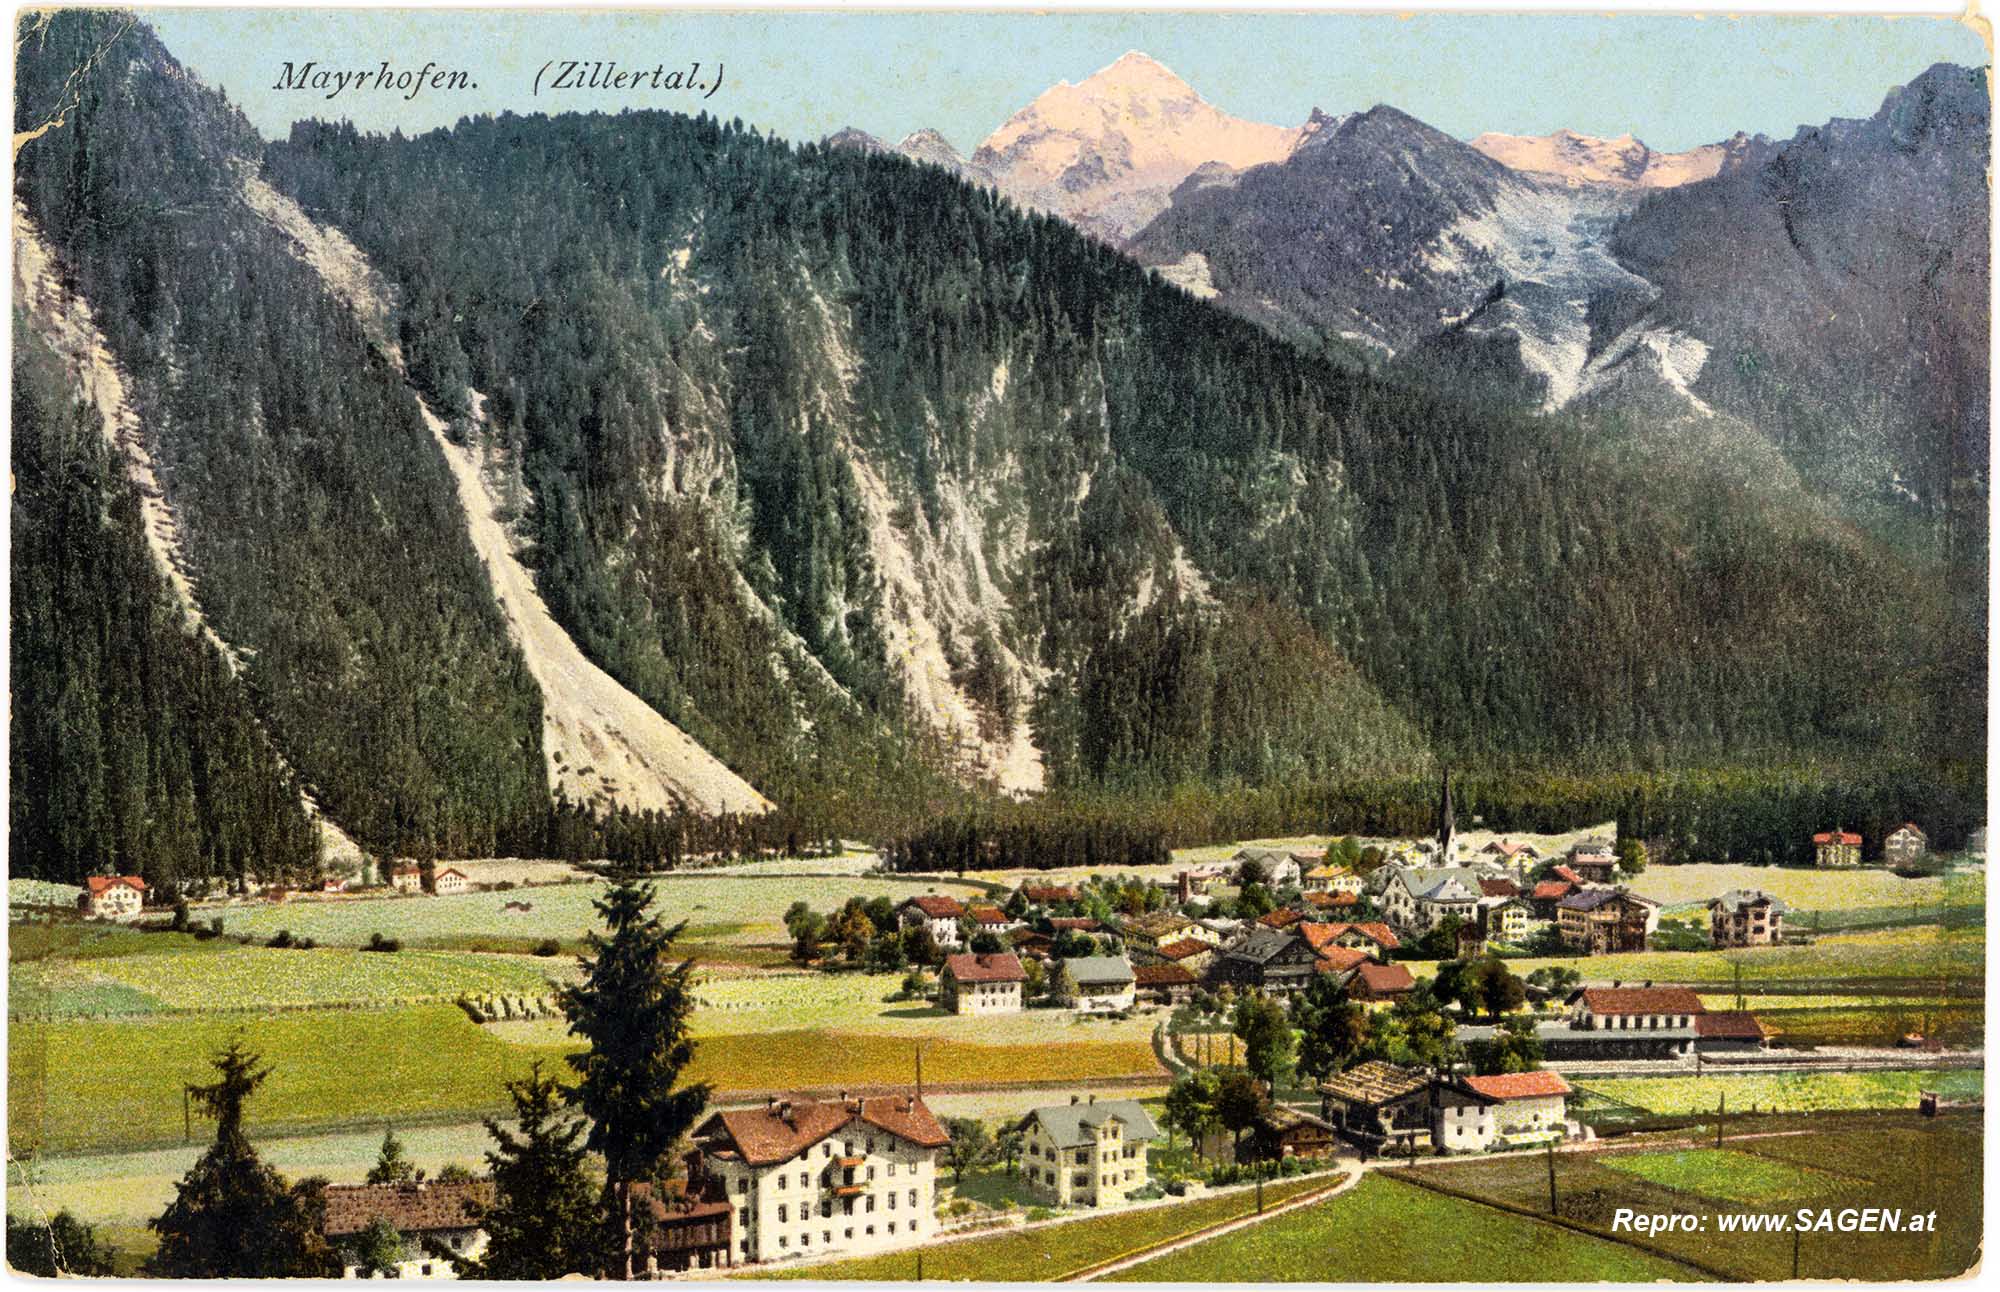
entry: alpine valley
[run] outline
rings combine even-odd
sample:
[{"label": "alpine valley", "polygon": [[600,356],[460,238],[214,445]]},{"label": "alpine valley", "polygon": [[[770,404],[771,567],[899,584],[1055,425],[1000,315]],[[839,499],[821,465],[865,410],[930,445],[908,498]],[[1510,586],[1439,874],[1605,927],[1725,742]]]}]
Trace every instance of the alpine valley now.
[{"label": "alpine valley", "polygon": [[1515,803],[1588,822],[1646,800],[1721,851],[1748,855],[1814,821],[1918,811],[1943,847],[1976,826],[1984,796],[1988,299],[1986,70],[1935,66],[1862,119],[1662,155],[1631,139],[1450,137],[1386,105],[1279,126],[1234,120],[1143,54],[1047,92],[964,157],[939,133],[786,142],[741,122],[660,112],[480,117],[415,137],[310,121],[267,140],[130,15],[99,9],[23,16],[15,120],[11,874],[71,882],[103,870],[160,883],[312,874],[330,853],[674,857],[854,836],[883,842],[947,816],[1141,822],[1174,842],[1303,828],[1341,802],[1363,819],[1420,809],[1444,764],[1496,829]]}]

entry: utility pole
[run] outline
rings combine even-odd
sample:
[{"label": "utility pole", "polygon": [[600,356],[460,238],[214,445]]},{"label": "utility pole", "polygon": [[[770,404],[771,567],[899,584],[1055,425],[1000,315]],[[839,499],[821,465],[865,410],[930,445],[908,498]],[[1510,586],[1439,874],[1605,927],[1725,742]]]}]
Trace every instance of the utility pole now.
[{"label": "utility pole", "polygon": [[1554,1161],[1554,1140],[1548,1141],[1546,1157],[1549,1194],[1549,1213],[1552,1217],[1558,1213],[1558,1206],[1556,1176]]},{"label": "utility pole", "polygon": [[1721,1149],[1723,1138],[1723,1124],[1726,1111],[1726,1091],[1719,1095],[1718,1109],[1716,1127],[1716,1148]]},{"label": "utility pole", "polygon": [[1794,1239],[1791,1269],[1791,1278],[1795,1280],[1799,1278],[1800,1264],[1801,1229],[1795,1224],[1792,1230]]},{"label": "utility pole", "polygon": [[916,1252],[916,1271],[915,1280],[921,1282],[923,1279],[923,1251],[920,1246]]},{"label": "utility pole", "polygon": [[191,1111],[189,1089],[185,1083],[183,1089],[184,1131],[184,1142],[191,1142]]},{"label": "utility pole", "polygon": [[1264,1209],[1263,1192],[1263,1183],[1264,1179],[1261,1162],[1256,1177],[1256,1212],[1261,1215]]}]

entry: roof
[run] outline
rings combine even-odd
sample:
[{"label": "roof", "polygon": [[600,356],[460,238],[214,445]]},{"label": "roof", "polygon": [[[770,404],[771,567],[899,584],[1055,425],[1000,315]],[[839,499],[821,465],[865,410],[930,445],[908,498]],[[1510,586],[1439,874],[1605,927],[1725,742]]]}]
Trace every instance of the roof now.
[{"label": "roof", "polygon": [[1313,1114],[1282,1104],[1268,1104],[1258,1113],[1254,1124],[1261,1128],[1280,1134],[1306,1127],[1312,1127],[1331,1132],[1335,1130],[1332,1124]]},{"label": "roof", "polygon": [[1266,927],[1279,930],[1291,927],[1304,919],[1304,914],[1296,909],[1287,907],[1272,911],[1259,918],[1257,922]]},{"label": "roof", "polygon": [[1385,994],[1411,990],[1416,982],[1407,967],[1401,964],[1379,964],[1369,961],[1356,966],[1355,975],[1372,993]]},{"label": "roof", "polygon": [[409,875],[413,875],[420,876],[422,872],[420,867],[412,865],[395,867],[392,871],[392,876],[399,877]]},{"label": "roof", "polygon": [[1480,891],[1486,897],[1495,897],[1508,898],[1518,896],[1521,888],[1509,879],[1490,879],[1482,878],[1479,882]]},{"label": "roof", "polygon": [[1320,908],[1345,907],[1358,905],[1360,900],[1356,893],[1345,891],[1316,891],[1303,894],[1303,899],[1307,904]]},{"label": "roof", "polygon": [[1060,885],[1037,886],[1023,883],[1020,891],[1026,900],[1038,903],[1071,902],[1078,900],[1078,890],[1072,886]]},{"label": "roof", "polygon": [[960,983],[1025,981],[1026,976],[1018,956],[1011,953],[965,953],[948,956],[943,971]]},{"label": "roof", "polygon": [[1401,1067],[1383,1060],[1369,1060],[1319,1083],[1319,1090],[1349,1103],[1378,1104],[1424,1089],[1428,1085],[1429,1075],[1422,1069]]},{"label": "roof", "polygon": [[1113,1118],[1123,1123],[1127,1140],[1159,1138],[1159,1129],[1141,1104],[1132,1099],[1098,1100],[1093,1096],[1087,1101],[1038,1107],[1030,1111],[1022,1121],[1038,1120],[1060,1148],[1077,1147],[1094,1141],[1098,1127]]},{"label": "roof", "polygon": [[1093,932],[1103,927],[1098,919],[1087,917],[1063,917],[1050,919],[1050,926],[1059,931]]},{"label": "roof", "polygon": [[362,1232],[376,1219],[384,1219],[405,1235],[477,1227],[471,1208],[492,1201],[492,1184],[487,1179],[460,1183],[432,1182],[402,1185],[327,1185],[325,1192],[326,1207],[324,1233],[331,1238]]},{"label": "roof", "polygon": [[1693,990],[1682,987],[1608,987],[1584,987],[1578,992],[1590,1013],[1602,1015],[1643,1014],[1702,1014],[1704,1010],[1701,1000]]},{"label": "roof", "polygon": [[924,1147],[943,1147],[950,1137],[923,1100],[912,1096],[886,1096],[831,1101],[775,1100],[760,1108],[717,1112],[696,1132],[704,1137],[726,1136],[730,1144],[749,1165],[765,1165],[788,1161],[821,1140],[858,1121]]},{"label": "roof", "polygon": [[1612,903],[1633,903],[1641,901],[1622,889],[1595,888],[1578,891],[1562,898],[1558,905],[1563,909],[1591,911]]},{"label": "roof", "polygon": [[448,868],[436,873],[434,879],[440,879],[450,875],[456,875],[462,878],[469,878],[464,872],[455,868]]},{"label": "roof", "polygon": [[974,905],[967,908],[967,913],[977,922],[983,924],[1003,924],[1009,922],[1004,912],[995,905]]},{"label": "roof", "polygon": [[1904,823],[1890,834],[1898,834],[1907,831],[1916,834],[1919,838],[1928,838],[1922,829],[1913,823],[1909,822]]},{"label": "roof", "polygon": [[1232,959],[1249,961],[1259,964],[1266,963],[1286,947],[1298,940],[1296,933],[1261,926],[1254,926],[1249,934],[1241,942],[1227,949],[1226,954]]},{"label": "roof", "polygon": [[1581,883],[1581,877],[1567,865],[1557,865],[1552,867],[1550,873],[1561,879],[1574,883]]},{"label": "roof", "polygon": [[1156,936],[1192,926],[1193,921],[1177,913],[1168,911],[1157,911],[1131,918],[1125,922],[1126,931],[1147,935]]},{"label": "roof", "polygon": [[1130,983],[1135,982],[1133,968],[1123,956],[1092,956],[1065,959],[1060,962],[1069,972],[1073,980],[1079,985],[1098,983]]},{"label": "roof", "polygon": [[1862,842],[1861,835],[1841,830],[1817,833],[1813,837],[1814,844],[1841,844],[1859,846]]},{"label": "roof", "polygon": [[1133,971],[1136,987],[1151,987],[1191,985],[1199,981],[1193,973],[1181,964],[1150,964],[1134,966]]},{"label": "roof", "polygon": [[1569,1095],[1573,1091],[1559,1073],[1548,1071],[1527,1072],[1486,1076],[1469,1076],[1462,1078],[1464,1085],[1489,1098],[1503,1101],[1507,1100]]},{"label": "roof", "polygon": [[1557,900],[1569,893],[1573,886],[1571,881],[1556,879],[1539,882],[1530,894],[1532,900],[1538,901]]},{"label": "roof", "polygon": [[1333,879],[1351,875],[1351,871],[1347,866],[1336,864],[1328,864],[1317,867],[1306,873],[1305,878],[1310,879]]},{"label": "roof", "polygon": [[1738,1011],[1720,1011],[1698,1015],[1695,1020],[1696,1036],[1726,1039],[1763,1040],[1767,1034],[1765,1029],[1752,1013]]},{"label": "roof", "polygon": [[96,896],[116,887],[124,887],[143,892],[147,886],[141,877],[128,875],[118,876],[91,876],[86,879],[86,885],[91,895]]},{"label": "roof", "polygon": [[1530,843],[1514,843],[1504,839],[1489,843],[1482,851],[1494,853],[1507,857],[1520,855],[1539,856],[1538,852]]},{"label": "roof", "polygon": [[957,918],[965,913],[965,907],[953,897],[939,895],[922,895],[909,898],[903,903],[904,907],[915,906],[927,916],[933,919],[948,918]]},{"label": "roof", "polygon": [[1340,946],[1336,944],[1323,947],[1318,950],[1320,972],[1343,972],[1371,960],[1369,953],[1360,949]]},{"label": "roof", "polygon": [[1183,938],[1159,945],[1154,953],[1169,960],[1179,961],[1201,953],[1213,952],[1214,948],[1208,944],[1192,938]]},{"label": "roof", "polygon": [[1782,913],[1790,909],[1782,899],[1759,890],[1732,889],[1711,900],[1708,905],[1712,907],[1721,906],[1733,912],[1748,906],[1768,904],[1773,912]]}]

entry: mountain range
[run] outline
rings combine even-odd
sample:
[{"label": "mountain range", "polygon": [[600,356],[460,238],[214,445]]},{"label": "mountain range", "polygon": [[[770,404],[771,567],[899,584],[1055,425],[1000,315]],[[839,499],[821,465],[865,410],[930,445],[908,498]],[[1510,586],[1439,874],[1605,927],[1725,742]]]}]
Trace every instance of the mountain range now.
[{"label": "mountain range", "polygon": [[[891,149],[857,134],[797,146],[715,119],[654,112],[481,117],[412,137],[314,121],[267,141],[139,24],[100,10],[31,16],[17,101],[14,605],[16,871],[66,878],[103,866],[166,878],[308,868],[324,848],[424,854],[712,848],[891,832],[1010,795],[1087,802],[1421,773],[1442,762],[1599,776],[1660,765],[1959,761],[1983,746],[1983,477],[1935,459],[1983,444],[1983,411],[1953,384],[1857,423],[1848,372],[1897,378],[1911,343],[1836,332],[1846,351],[1741,355],[1872,271],[1900,284],[1905,253],[1969,225],[1959,175],[1987,126],[1945,71],[1896,96],[1881,118],[1797,139],[1769,160],[1664,190],[1533,177],[1389,108],[1240,129],[1141,57],[1045,95],[968,159],[923,130]],[[1719,230],[1769,220],[1776,182],[1784,215],[1758,246],[1818,267],[1760,314],[1712,262]],[[1970,388],[1980,259],[1967,252],[1920,279],[1950,303],[1919,355]],[[1866,452],[1900,481],[1891,516],[1855,517],[1817,472]],[[1862,236],[1896,198],[1871,175],[1932,179],[1901,241]],[[1942,432],[1895,441],[1878,433],[1891,414]],[[1829,385],[1810,408],[1782,396],[1795,382]]]}]

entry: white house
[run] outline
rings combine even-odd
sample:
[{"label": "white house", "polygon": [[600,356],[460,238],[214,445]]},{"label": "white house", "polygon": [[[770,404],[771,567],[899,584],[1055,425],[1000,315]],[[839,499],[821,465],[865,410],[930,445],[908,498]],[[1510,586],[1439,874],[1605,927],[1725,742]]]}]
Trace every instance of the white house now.
[{"label": "white house", "polygon": [[950,1137],[925,1103],[913,1095],[831,1100],[773,1099],[758,1108],[715,1112],[693,1132],[705,1173],[717,1176],[736,1209],[734,1230],[737,1262],[768,1261],[829,1252],[859,1254],[919,1245],[935,1235],[936,1156]]},{"label": "white house", "polygon": [[78,899],[79,912],[90,918],[121,920],[134,918],[140,914],[147,885],[139,876],[124,875],[120,876],[89,876]]},{"label": "white house", "polygon": [[1883,846],[1884,861],[1891,865],[1899,864],[1921,859],[1928,851],[1928,837],[1915,823],[1905,823],[1886,837]]},{"label": "white house", "polygon": [[1119,1204],[1149,1183],[1147,1146],[1160,1135],[1157,1126],[1137,1100],[1080,1100],[1073,1095],[1070,1104],[1036,1108],[1021,1120],[1023,1175],[1034,1194],[1058,1206],[1102,1206]]},{"label": "white house", "polygon": [[1563,1137],[1566,1133],[1566,1098],[1573,1092],[1561,1075],[1549,1070],[1488,1076],[1465,1076],[1459,1080],[1473,1092],[1493,1101],[1483,1110],[1491,1126],[1491,1140],[1502,1147],[1515,1147]]},{"label": "white house", "polygon": [[460,1183],[426,1182],[398,1185],[331,1185],[326,1188],[325,1237],[341,1259],[344,1278],[373,1278],[377,1273],[362,1268],[356,1249],[363,1234],[378,1220],[386,1221],[403,1238],[402,1258],[388,1277],[419,1279],[452,1279],[458,1277],[450,1262],[432,1253],[425,1244],[432,1241],[464,1259],[476,1259],[487,1246],[487,1234],[472,1217],[475,1208],[492,1202],[491,1182],[482,1180]]},{"label": "white house", "polygon": [[434,892],[439,895],[447,895],[464,893],[471,890],[472,882],[463,872],[451,867],[434,874]]},{"label": "white house", "polygon": [[908,898],[898,909],[899,922],[904,929],[927,926],[934,942],[941,948],[956,948],[962,943],[960,920],[966,913],[965,907],[955,899],[947,896],[926,895]]},{"label": "white house", "polygon": [[962,953],[948,956],[941,972],[941,997],[944,1008],[956,1014],[965,1015],[1019,1012],[1022,1008],[1026,974],[1018,956],[1011,953],[982,954]]},{"label": "white house", "polygon": [[1123,956],[1072,957],[1058,962],[1069,972],[1078,989],[1074,1008],[1088,1012],[1130,1009],[1136,1002],[1136,978],[1130,962]]},{"label": "white house", "polygon": [[404,893],[418,893],[422,891],[422,872],[419,866],[400,866],[393,869],[391,875],[391,885],[396,891]]}]

